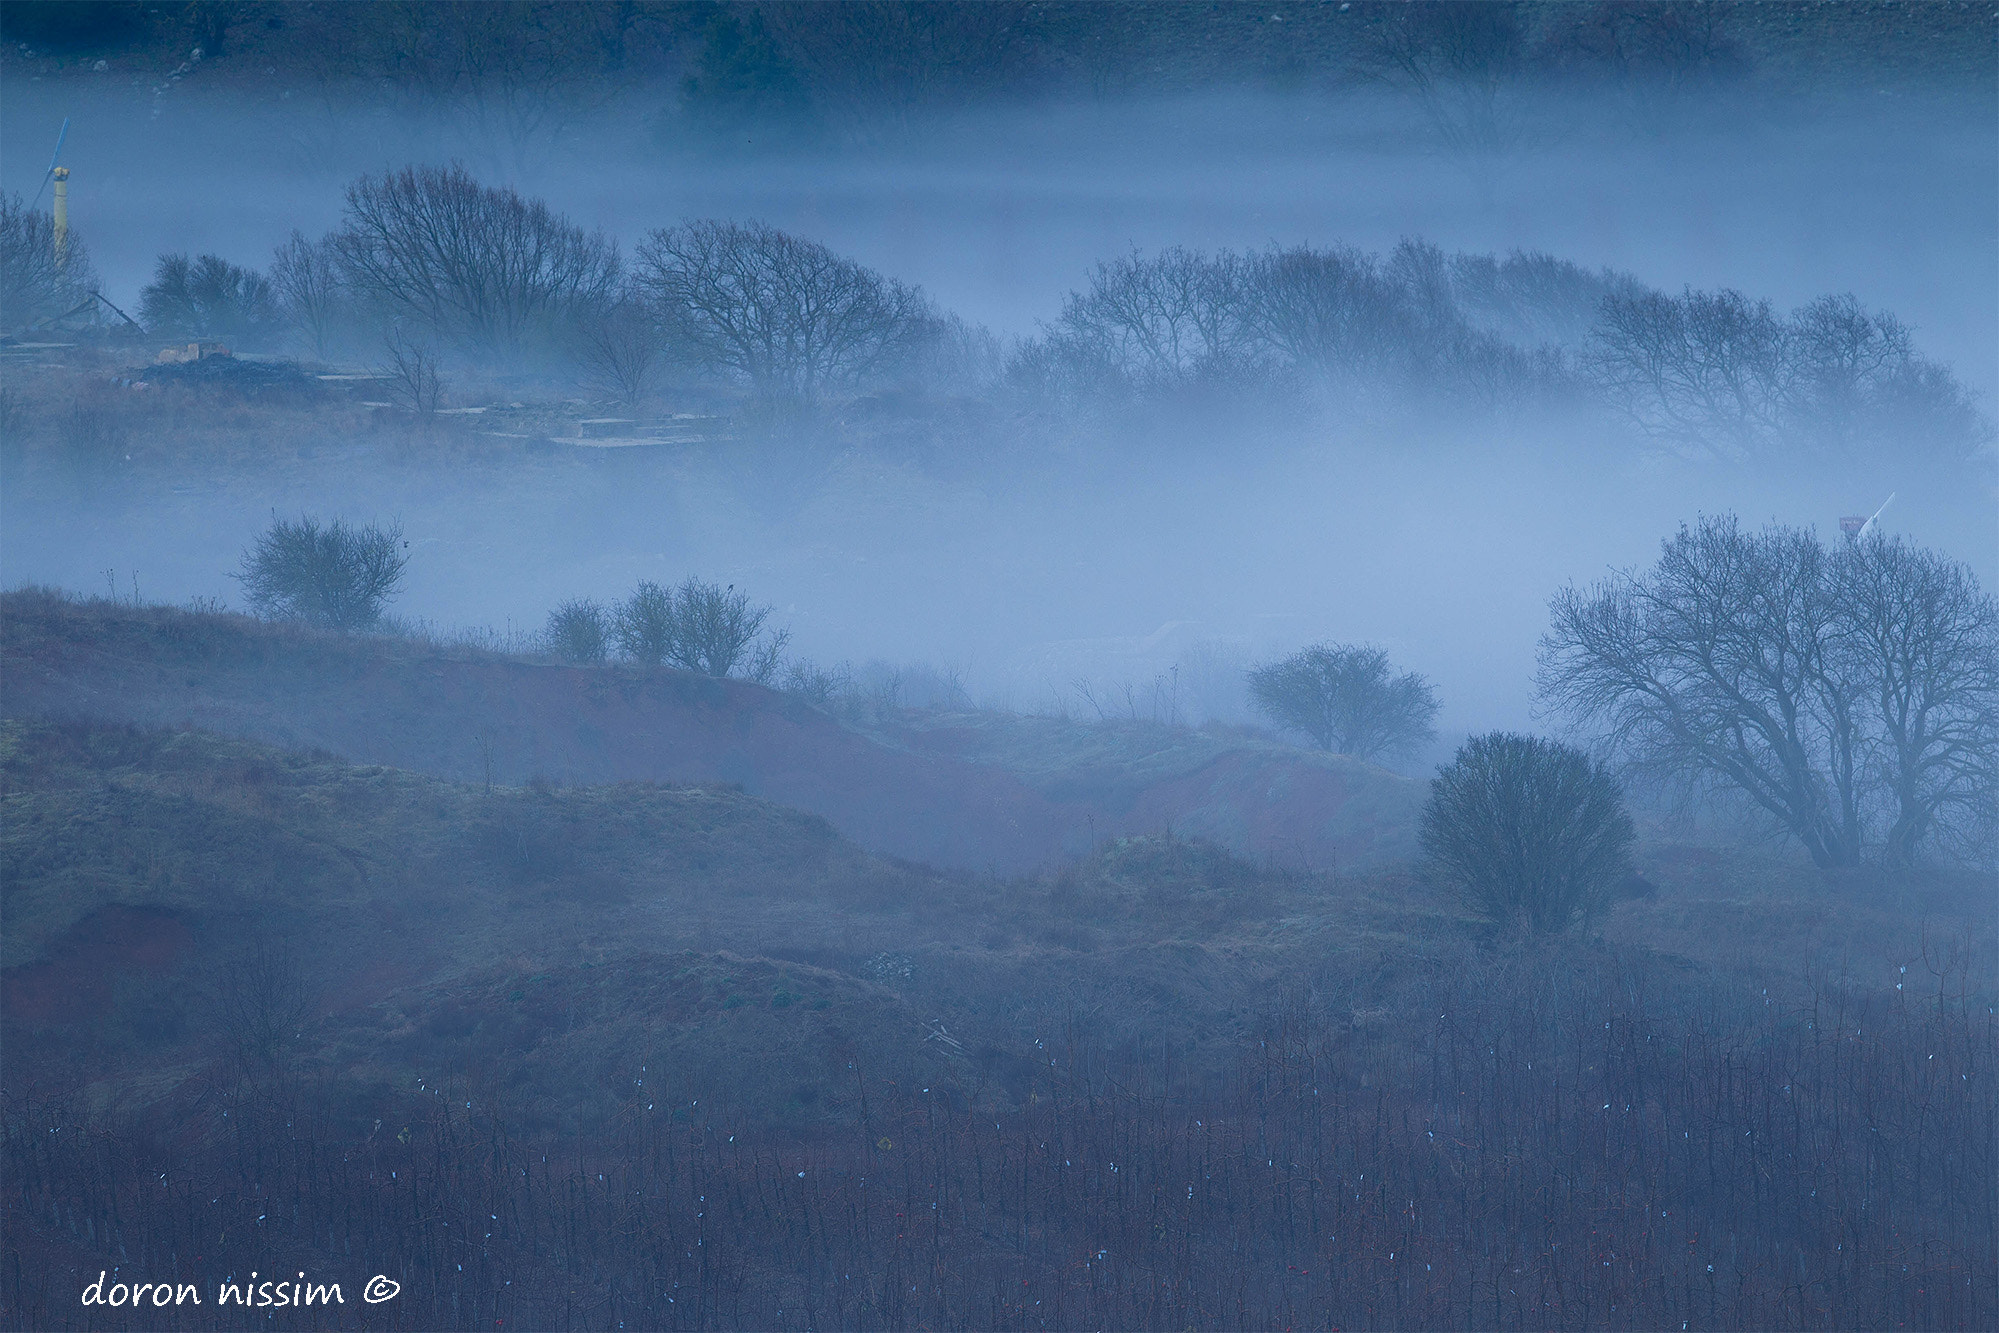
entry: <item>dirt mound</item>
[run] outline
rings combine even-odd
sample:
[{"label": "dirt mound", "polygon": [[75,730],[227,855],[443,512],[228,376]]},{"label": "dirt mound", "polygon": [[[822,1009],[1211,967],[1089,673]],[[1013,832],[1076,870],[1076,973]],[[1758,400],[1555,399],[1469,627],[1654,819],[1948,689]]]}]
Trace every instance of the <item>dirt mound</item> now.
[{"label": "dirt mound", "polygon": [[1408,854],[1418,785],[1353,761],[1165,729],[1135,730],[986,715],[950,715],[862,735],[799,699],[751,684],[662,669],[570,667],[382,637],[349,637],[223,615],[70,600],[49,593],[17,592],[0,597],[0,668],[6,672],[5,714],[84,717],[154,726],[188,725],[464,781],[495,783],[719,782],[824,817],[841,833],[875,853],[979,872],[1015,873],[1050,865],[1118,835],[1167,831],[1206,837],[1242,855],[1307,869],[1344,869]]},{"label": "dirt mound", "polygon": [[285,361],[263,361],[223,355],[178,362],[157,363],[127,372],[129,379],[156,384],[181,384],[215,392],[301,405],[326,397],[326,385],[296,363]]}]

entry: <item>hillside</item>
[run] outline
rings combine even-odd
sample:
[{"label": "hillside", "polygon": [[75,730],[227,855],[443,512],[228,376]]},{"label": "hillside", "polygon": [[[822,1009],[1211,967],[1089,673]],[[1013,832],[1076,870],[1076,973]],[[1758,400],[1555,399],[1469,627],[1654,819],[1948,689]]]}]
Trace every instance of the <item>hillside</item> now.
[{"label": "hillside", "polygon": [[978,872],[1017,873],[1054,864],[1116,836],[1167,832],[1206,837],[1241,855],[1301,869],[1360,868],[1410,853],[1418,784],[1355,761],[1172,729],[1100,726],[982,714],[906,715],[861,735],[798,699],[747,683],[661,669],[571,667],[380,637],[348,637],[220,615],[17,592],[0,596],[0,656],[6,716],[80,716],[145,726],[188,725],[464,781],[496,783],[719,782],[818,815],[872,853]]},{"label": "hillside", "polygon": [[126,1096],[141,1071],[173,1086],[243,1038],[228,988],[276,959],[310,1065],[340,1075],[356,1098],[425,1067],[504,1071],[534,1124],[600,1120],[613,1109],[605,1071],[654,1060],[707,1105],[758,1118],[808,1122],[845,1113],[846,1093],[825,1063],[834,1049],[865,1049],[872,1066],[983,1088],[1005,1101],[1025,1048],[1090,1014],[1093,1039],[1115,1044],[1181,1031],[1190,1053],[1227,1050],[1266,992],[1338,928],[1344,951],[1392,952],[1445,922],[1436,906],[1392,889],[1365,904],[1321,881],[1256,869],[1203,842],[1126,838],[1054,878],[1002,881],[945,876],[869,857],[819,820],[725,786],[485,787],[190,731],[145,731],[96,723],[0,722],[0,801],[4,801],[4,1009],[13,1068]]},{"label": "hillside", "polygon": [[[869,857],[818,820],[729,787],[461,783],[194,731],[11,720],[0,725],[5,1173],[13,1264],[0,1271],[0,1324],[50,1328],[101,1268],[213,1284],[247,1235],[270,1264],[349,1282],[384,1269],[404,1285],[399,1327],[788,1327],[931,1323],[1036,1327],[1152,1324],[1168,1291],[1179,1327],[1279,1326],[1287,1302],[1323,1303],[1364,1324],[1392,1300],[1423,1326],[1448,1325],[1505,1265],[1566,1304],[1644,1301],[1646,1326],[1708,1310],[1707,1264],[1732,1302],[1715,1325],[1832,1324],[1846,1301],[1881,1323],[1979,1328],[1996,1295],[1974,1258],[1989,1251],[1991,1058],[1989,885],[1829,886],[1781,862],[1694,848],[1649,848],[1647,897],[1619,904],[1598,941],[1495,942],[1405,873],[1288,875],[1163,835],[1116,840],[1058,874],[1004,881],[934,873]],[[1522,1251],[1480,1244],[1543,1214],[1551,1232]],[[1931,1258],[1913,1277],[1877,1280],[1914,1245]],[[1494,1326],[1560,1323],[1514,1303]],[[148,1327],[202,1327],[201,1312],[168,1310]],[[1881,1201],[1859,1212],[1812,1203],[1845,1196]],[[1885,1191],[1926,1164],[1928,1188]],[[1268,1244],[1230,1243],[1249,1224]]]}]

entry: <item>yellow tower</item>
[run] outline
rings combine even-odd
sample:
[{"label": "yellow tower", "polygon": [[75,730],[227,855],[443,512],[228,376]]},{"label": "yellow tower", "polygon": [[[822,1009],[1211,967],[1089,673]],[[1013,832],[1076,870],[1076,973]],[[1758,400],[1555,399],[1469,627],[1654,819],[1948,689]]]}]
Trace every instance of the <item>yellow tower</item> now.
[{"label": "yellow tower", "polygon": [[55,264],[60,268],[65,265],[67,245],[67,183],[69,172],[67,167],[56,167],[53,171],[53,243]]}]

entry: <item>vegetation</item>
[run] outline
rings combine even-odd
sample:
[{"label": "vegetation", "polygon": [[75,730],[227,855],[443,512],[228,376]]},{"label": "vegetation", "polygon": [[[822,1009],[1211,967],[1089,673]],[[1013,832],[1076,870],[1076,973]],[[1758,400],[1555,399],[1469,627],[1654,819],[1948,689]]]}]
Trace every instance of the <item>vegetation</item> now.
[{"label": "vegetation", "polygon": [[160,255],[152,282],[141,291],[140,317],[150,332],[178,337],[256,344],[275,335],[280,321],[278,299],[268,279],[209,253],[192,260],[182,254]]},{"label": "vegetation", "polygon": [[432,337],[504,360],[561,338],[577,318],[615,294],[621,269],[616,246],[600,234],[588,234],[537,201],[526,200],[511,189],[480,186],[462,167],[414,167],[362,178],[348,188],[344,227],[331,238],[345,283],[362,301]]},{"label": "vegetation", "polygon": [[1632,869],[1630,855],[1635,834],[1616,779],[1583,753],[1540,738],[1497,732],[1470,739],[1434,780],[1421,825],[1421,843],[1431,878],[1457,892],[1463,904],[1501,926],[1522,926],[1541,933],[1555,933],[1599,916]]},{"label": "vegetation", "polygon": [[920,292],[837,255],[823,246],[758,223],[702,221],[651,233],[639,247],[635,281],[662,323],[668,339],[705,368],[733,376],[767,399],[813,402],[824,392],[865,383],[893,371],[935,333],[937,319]]},{"label": "vegetation", "polygon": [[1734,792],[1795,838],[1821,868],[1856,867],[1872,857],[1907,866],[1926,851],[1989,860],[1999,738],[1999,609],[1965,565],[1901,540],[1874,535],[1830,549],[1811,531],[1777,526],[1747,533],[1731,516],[1705,519],[1666,542],[1653,569],[1558,593],[1540,656],[1542,697],[1580,724],[1595,725],[1628,761],[1704,789]]},{"label": "vegetation", "polygon": [[0,194],[0,316],[9,331],[68,314],[91,304],[98,283],[85,247],[74,228],[67,235],[65,252],[59,263],[55,248],[52,216],[32,208],[17,194]]},{"label": "vegetation", "polygon": [[550,651],[561,660],[572,665],[597,665],[607,660],[614,628],[613,618],[600,603],[587,599],[573,599],[558,606],[550,615],[545,634]]},{"label": "vegetation", "polygon": [[1886,449],[1901,463],[1946,469],[1961,468],[1990,443],[1993,433],[1949,370],[1915,353],[1908,328],[1891,315],[1866,310],[1850,295],[1820,297],[1785,317],[1731,289],[1710,293],[1688,290],[1678,297],[1644,290],[1612,294],[1603,302],[1586,365],[1606,399],[1653,439],[1727,459],[1784,463],[1843,460]]},{"label": "vegetation", "polygon": [[352,526],[337,518],[326,524],[308,515],[295,520],[275,519],[245,555],[238,576],[252,610],[269,617],[300,620],[341,630],[365,629],[376,624],[401,583],[408,556],[399,524]]},{"label": "vegetation", "polygon": [[[1352,881],[1272,875],[1186,840],[1135,837],[1084,860],[1073,876],[995,884],[871,862],[812,820],[722,788],[480,788],[188,732],[9,722],[0,728],[0,798],[10,882],[8,1051],[0,1149],[15,1264],[0,1266],[0,1301],[25,1326],[59,1324],[84,1279],[143,1254],[213,1298],[215,1238],[254,1233],[273,1267],[344,1280],[364,1246],[395,1250],[406,1317],[427,1326],[962,1324],[997,1327],[1325,1323],[1544,1328],[1628,1315],[1639,1325],[1983,1327],[1998,1304],[1990,1122],[1999,1072],[1983,931],[1968,950],[1854,901],[1793,901],[1760,885],[1712,898],[1671,877],[1657,922],[1692,913],[1687,958],[1638,942],[1482,944],[1387,875]],[[1857,937],[1907,963],[1837,977],[1812,970]],[[642,902],[672,943],[606,947]],[[120,983],[95,990],[90,963],[116,958]],[[256,942],[284,923],[309,949]],[[165,1308],[148,1326],[192,1326],[199,1316]],[[726,948],[681,945],[706,930]]]},{"label": "vegetation", "polygon": [[786,630],[764,635],[763,628],[773,608],[752,606],[746,593],[691,577],[672,589],[644,580],[615,611],[612,632],[621,651],[632,660],[648,664],[663,664],[716,677],[740,674],[760,682],[769,682],[778,670],[788,638]]},{"label": "vegetation", "polygon": [[1320,748],[1366,760],[1409,752],[1434,738],[1433,720],[1439,708],[1433,687],[1416,672],[1394,675],[1384,651],[1366,646],[1316,644],[1287,658],[1252,670],[1247,680],[1254,705],[1280,727],[1309,735]]}]

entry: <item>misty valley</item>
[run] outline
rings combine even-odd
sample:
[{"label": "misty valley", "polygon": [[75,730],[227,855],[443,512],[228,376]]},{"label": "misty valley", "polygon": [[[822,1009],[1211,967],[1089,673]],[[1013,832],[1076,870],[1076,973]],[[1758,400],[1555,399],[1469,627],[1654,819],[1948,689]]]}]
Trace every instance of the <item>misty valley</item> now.
[{"label": "misty valley", "polygon": [[0,25],[0,1326],[24,1329],[1993,1328],[1999,1316],[1999,314],[1999,19],[1975,4],[1520,3],[519,2],[7,0]]}]

